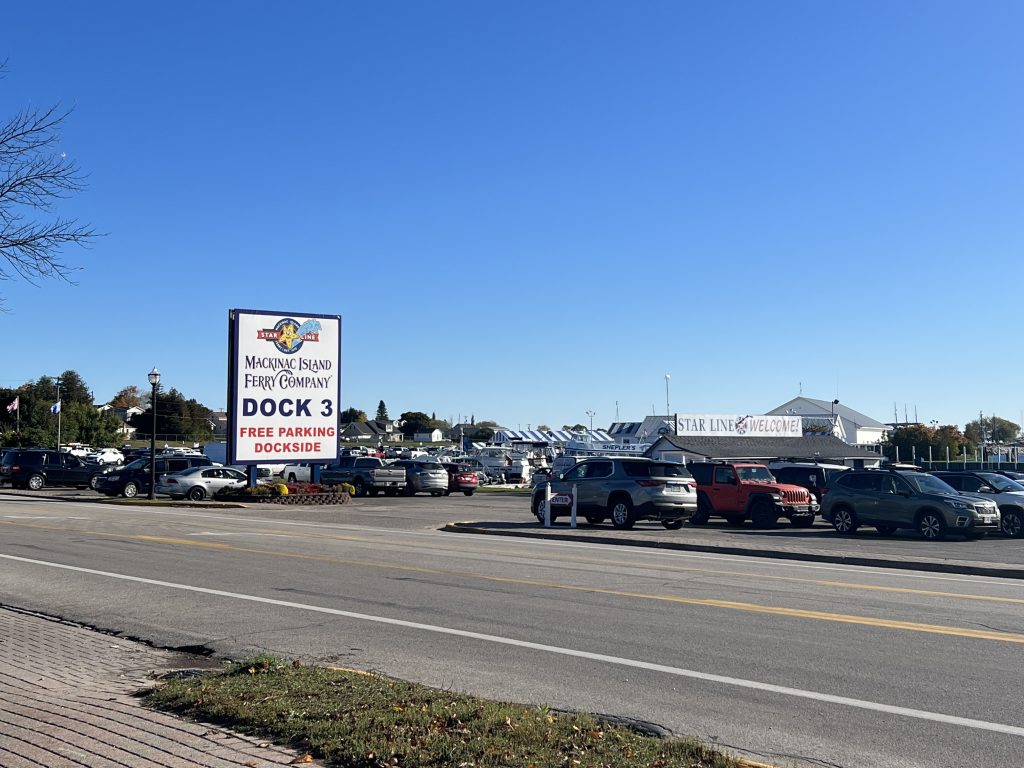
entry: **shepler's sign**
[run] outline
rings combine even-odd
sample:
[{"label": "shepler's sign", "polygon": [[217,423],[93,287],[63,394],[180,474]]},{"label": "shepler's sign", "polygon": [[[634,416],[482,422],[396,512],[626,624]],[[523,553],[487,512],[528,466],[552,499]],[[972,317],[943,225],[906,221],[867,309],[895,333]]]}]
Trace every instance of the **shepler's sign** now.
[{"label": "shepler's sign", "polygon": [[288,313],[236,309],[229,311],[229,422],[228,461],[235,464],[311,462],[328,463],[338,459],[337,421],[340,398],[340,364],[341,316],[303,313]]},{"label": "shepler's sign", "polygon": [[676,414],[676,435],[685,436],[733,437],[738,436],[777,437],[803,437],[802,420],[801,416],[689,414]]}]

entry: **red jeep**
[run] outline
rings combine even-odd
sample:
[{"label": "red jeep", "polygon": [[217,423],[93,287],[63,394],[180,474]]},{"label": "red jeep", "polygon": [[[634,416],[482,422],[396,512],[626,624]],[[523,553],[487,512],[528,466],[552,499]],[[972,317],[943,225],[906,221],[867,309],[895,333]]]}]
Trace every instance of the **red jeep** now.
[{"label": "red jeep", "polygon": [[794,527],[808,527],[813,525],[819,506],[808,490],[799,486],[779,483],[766,466],[754,463],[724,462],[694,462],[687,466],[697,483],[698,497],[697,513],[690,519],[691,524],[705,524],[712,515],[724,517],[731,525],[738,525],[748,518],[756,528],[773,528],[780,517],[787,517]]}]

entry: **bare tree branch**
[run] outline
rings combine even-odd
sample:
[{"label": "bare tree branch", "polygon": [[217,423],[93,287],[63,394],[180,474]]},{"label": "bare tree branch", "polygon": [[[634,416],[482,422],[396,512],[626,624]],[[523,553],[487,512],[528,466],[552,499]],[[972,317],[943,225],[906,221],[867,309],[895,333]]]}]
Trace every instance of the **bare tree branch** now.
[{"label": "bare tree branch", "polygon": [[[71,274],[79,269],[66,263],[61,254],[63,248],[70,244],[86,247],[99,235],[93,229],[74,220],[58,217],[49,221],[36,221],[37,217],[50,212],[56,202],[84,189],[85,181],[74,161],[67,158],[65,153],[56,151],[61,128],[72,111],[53,106],[46,109],[28,109],[20,112],[0,126],[0,258],[0,280],[22,279],[34,285],[39,278],[59,279],[73,284]],[[0,63],[0,78],[5,66]]]}]

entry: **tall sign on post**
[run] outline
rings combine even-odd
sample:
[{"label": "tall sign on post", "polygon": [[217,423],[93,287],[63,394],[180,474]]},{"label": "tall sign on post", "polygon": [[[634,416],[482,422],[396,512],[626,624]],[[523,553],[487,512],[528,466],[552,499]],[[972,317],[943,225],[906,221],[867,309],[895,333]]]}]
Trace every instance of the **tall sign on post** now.
[{"label": "tall sign on post", "polygon": [[337,315],[273,312],[261,310],[229,309],[228,463],[235,464],[290,463],[299,462],[330,463],[338,460],[339,448],[337,429],[340,395],[341,317]]}]

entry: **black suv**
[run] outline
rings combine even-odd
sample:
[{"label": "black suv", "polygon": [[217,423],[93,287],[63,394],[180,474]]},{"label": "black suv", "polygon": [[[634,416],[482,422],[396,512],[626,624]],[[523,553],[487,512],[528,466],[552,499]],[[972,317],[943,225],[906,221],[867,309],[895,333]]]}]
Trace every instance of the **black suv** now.
[{"label": "black suv", "polygon": [[772,462],[767,465],[778,482],[787,484],[800,486],[808,489],[820,504],[829,480],[837,474],[848,471],[848,467],[837,465],[828,465],[801,463],[776,463]]},{"label": "black suv", "polygon": [[94,487],[103,469],[98,465],[84,462],[78,457],[69,453],[46,449],[12,449],[4,453],[0,466],[0,480],[11,483],[14,488],[26,488],[37,491],[47,485],[55,486]]},{"label": "black suv", "polygon": [[[131,499],[142,493],[148,493],[150,485],[150,459],[146,457],[135,460],[124,466],[104,469],[93,486],[97,490],[109,496],[122,495]],[[173,473],[199,466],[211,466],[215,464],[206,455],[196,455],[157,457],[155,471],[158,478],[163,474]]]}]

